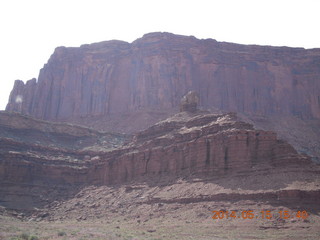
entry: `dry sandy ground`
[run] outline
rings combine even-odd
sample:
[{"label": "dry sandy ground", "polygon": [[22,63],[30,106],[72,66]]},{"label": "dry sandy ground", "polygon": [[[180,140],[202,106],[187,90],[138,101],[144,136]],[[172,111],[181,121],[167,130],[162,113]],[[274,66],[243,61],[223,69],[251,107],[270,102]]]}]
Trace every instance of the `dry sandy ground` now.
[{"label": "dry sandy ground", "polygon": [[[312,214],[305,220],[292,217],[287,220],[283,220],[278,217],[269,220],[260,218],[250,219],[246,219],[238,218],[213,220],[211,210],[222,208],[220,203],[208,202],[204,202],[200,204],[193,204],[183,207],[179,206],[175,206],[177,209],[167,214],[163,212],[161,217],[139,218],[134,218],[126,216],[112,216],[106,211],[106,218],[81,221],[76,220],[54,221],[22,221],[9,217],[0,217],[0,239],[14,239],[24,233],[42,239],[52,240],[57,239],[86,239],[135,240],[141,239],[155,240],[166,239],[170,240],[193,239],[201,240],[224,239],[291,239],[319,239],[320,235],[320,219],[319,215]],[[224,204],[223,208],[241,210],[252,210],[257,213],[263,209],[270,210],[274,214],[281,210],[293,210],[283,207],[276,208],[270,205],[264,204],[256,205],[255,202],[246,201],[235,204]],[[151,215],[155,211],[150,211]]]},{"label": "dry sandy ground", "polygon": [[[12,216],[12,212],[2,211],[0,218],[0,239],[44,239],[48,240],[61,239],[79,239],[132,240],[173,240],[192,239],[197,240],[230,239],[291,239],[320,239],[320,202],[318,198],[320,190],[320,179],[319,174],[306,174],[293,171],[289,172],[278,170],[279,171],[259,176],[234,176],[223,179],[212,179],[208,181],[201,179],[180,179],[171,183],[165,183],[153,185],[142,182],[110,187],[106,186],[90,186],[82,190],[73,198],[51,203],[43,209],[35,210],[32,214],[24,216],[20,214],[16,218]],[[235,217],[213,219],[214,211],[235,211]],[[284,201],[278,193],[298,190],[303,192]],[[244,219],[241,211],[250,211],[254,214],[252,219]],[[305,211],[309,214],[307,218],[301,218],[295,214],[299,211]],[[272,215],[271,219],[263,218],[261,211],[269,211]],[[289,218],[281,217],[279,211],[288,211]],[[309,193],[316,193],[316,195],[304,195]],[[316,196],[309,199],[304,196]]]}]

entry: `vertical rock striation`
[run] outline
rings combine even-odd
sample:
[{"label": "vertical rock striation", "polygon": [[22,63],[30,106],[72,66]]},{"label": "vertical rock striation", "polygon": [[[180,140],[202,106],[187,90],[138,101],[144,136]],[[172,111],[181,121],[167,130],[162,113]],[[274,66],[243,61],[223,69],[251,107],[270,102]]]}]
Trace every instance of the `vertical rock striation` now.
[{"label": "vertical rock striation", "polygon": [[[202,107],[240,112],[248,114],[277,115],[293,115],[303,119],[320,119],[320,49],[310,49],[248,45],[243,45],[221,42],[210,39],[200,40],[193,37],[180,36],[168,33],[150,33],[131,43],[119,41],[110,41],[85,45],[75,48],[58,47],[50,58],[48,62],[41,70],[37,81],[33,79],[25,84],[20,81],[15,82],[6,110],[22,112],[38,118],[49,120],[68,120],[72,121],[89,116],[113,116],[126,113],[135,113],[140,111],[157,110],[164,111],[176,109],[182,96],[190,90],[198,91]],[[22,102],[16,101],[18,95],[22,95]]]}]

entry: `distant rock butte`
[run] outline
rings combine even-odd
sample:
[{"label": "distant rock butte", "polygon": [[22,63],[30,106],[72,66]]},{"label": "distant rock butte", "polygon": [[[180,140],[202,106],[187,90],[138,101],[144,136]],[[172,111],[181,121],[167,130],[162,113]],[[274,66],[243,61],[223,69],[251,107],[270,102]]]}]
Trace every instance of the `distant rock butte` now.
[{"label": "distant rock butte", "polygon": [[[80,122],[87,117],[102,116],[109,117],[140,112],[154,111],[167,112],[178,109],[181,97],[191,90],[199,92],[199,98],[202,108],[262,115],[293,115],[305,119],[315,118],[320,120],[320,49],[310,49],[232,44],[208,39],[200,40],[193,37],[181,36],[168,33],[150,33],[131,43],[120,41],[112,41],[83,45],[79,47],[57,47],[48,62],[41,70],[37,82],[34,78],[25,84],[21,81],[17,80],[12,91],[6,110],[20,112],[38,118],[48,120],[67,120],[73,122]],[[135,129],[141,129],[151,123],[146,120],[137,122]]]}]

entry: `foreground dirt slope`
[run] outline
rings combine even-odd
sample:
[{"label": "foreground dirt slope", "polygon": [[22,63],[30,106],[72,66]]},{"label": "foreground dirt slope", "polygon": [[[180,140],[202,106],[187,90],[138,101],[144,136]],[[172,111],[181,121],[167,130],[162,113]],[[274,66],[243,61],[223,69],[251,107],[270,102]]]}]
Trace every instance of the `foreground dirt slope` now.
[{"label": "foreground dirt slope", "polygon": [[[319,179],[315,180],[313,174],[309,178],[299,171],[290,173],[279,171],[271,174],[252,177],[241,176],[204,181],[199,179],[188,180],[180,179],[174,182],[167,182],[157,186],[142,183],[128,184],[116,186],[91,186],[84,188],[73,197],[68,200],[54,202],[41,209],[34,210],[32,214],[26,215],[19,213],[2,211],[0,218],[0,239],[9,239],[13,236],[18,236],[23,233],[39,237],[41,239],[99,239],[128,240],[139,239],[143,240],[196,239],[202,240],[217,239],[287,239],[317,239],[320,233],[319,228],[319,188],[320,184]],[[221,211],[236,211],[236,217],[212,219],[213,215],[212,211]],[[246,211],[252,211],[254,218],[250,219],[244,219],[242,213]],[[303,218],[297,217],[298,211],[306,211],[309,217]],[[263,218],[262,212],[270,211],[272,215],[270,219]],[[291,215],[286,218],[281,217],[280,212],[286,211]],[[314,195],[316,188],[318,193]]]}]

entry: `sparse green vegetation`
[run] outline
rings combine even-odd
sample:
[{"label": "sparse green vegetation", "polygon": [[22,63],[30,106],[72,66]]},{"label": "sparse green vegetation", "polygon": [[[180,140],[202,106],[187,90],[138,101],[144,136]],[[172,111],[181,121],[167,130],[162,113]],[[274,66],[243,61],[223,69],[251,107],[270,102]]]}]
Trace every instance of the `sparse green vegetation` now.
[{"label": "sparse green vegetation", "polygon": [[37,236],[31,235],[24,233],[23,233],[18,236],[10,238],[10,240],[39,240],[39,238]]},{"label": "sparse green vegetation", "polygon": [[25,233],[22,233],[19,237],[24,240],[28,240],[29,239],[29,235]]},{"label": "sparse green vegetation", "polygon": [[36,236],[30,236],[28,240],[37,240],[40,239]]},{"label": "sparse green vegetation", "polygon": [[63,236],[67,235],[66,232],[62,231],[59,231],[58,234],[58,236]]}]

